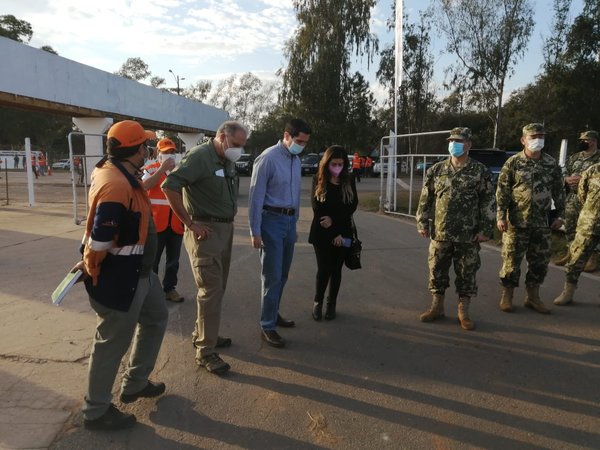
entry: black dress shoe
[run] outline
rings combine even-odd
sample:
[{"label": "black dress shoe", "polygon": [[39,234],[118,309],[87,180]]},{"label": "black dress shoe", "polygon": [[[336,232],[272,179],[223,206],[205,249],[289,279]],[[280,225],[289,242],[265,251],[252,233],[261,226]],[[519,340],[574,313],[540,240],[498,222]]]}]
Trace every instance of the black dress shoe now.
[{"label": "black dress shoe", "polygon": [[84,419],[84,426],[86,429],[97,430],[106,430],[108,431],[125,429],[133,427],[137,422],[136,417],[132,414],[124,413],[119,411],[112,402],[105,414],[96,419],[91,420],[87,419]]},{"label": "black dress shoe", "polygon": [[322,318],[322,303],[314,302],[313,307],[312,316],[315,321],[320,321]]},{"label": "black dress shoe", "polygon": [[326,306],[326,311],[324,316],[325,320],[329,321],[335,319],[336,315],[336,304],[334,303],[327,303]]},{"label": "black dress shoe", "polygon": [[133,394],[120,394],[120,401],[123,403],[131,403],[141,398],[149,398],[156,397],[164,393],[166,388],[165,383],[153,383],[149,380],[145,388],[138,392]]},{"label": "black dress shoe", "polygon": [[295,327],[295,323],[293,320],[289,320],[285,319],[280,315],[278,313],[277,322],[277,326],[288,328]]},{"label": "black dress shoe", "polygon": [[285,346],[285,340],[278,334],[276,330],[262,330],[261,335],[263,340],[273,347],[281,348]]},{"label": "black dress shoe", "polygon": [[232,340],[231,338],[218,336],[216,345],[214,346],[217,348],[226,348],[231,346],[232,344]]}]

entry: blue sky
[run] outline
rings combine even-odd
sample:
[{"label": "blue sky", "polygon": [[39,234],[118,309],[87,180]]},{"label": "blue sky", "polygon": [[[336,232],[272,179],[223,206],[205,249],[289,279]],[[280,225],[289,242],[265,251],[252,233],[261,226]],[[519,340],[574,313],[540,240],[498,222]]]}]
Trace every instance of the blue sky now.
[{"label": "blue sky", "polygon": [[[291,0],[111,0],[93,1],[71,0],[0,0],[0,14],[11,14],[32,24],[34,32],[31,46],[51,45],[62,56],[110,72],[115,72],[128,57],[141,57],[149,66],[153,74],[165,78],[168,86],[175,86],[175,81],[169,69],[186,80],[180,82],[182,87],[199,79],[220,80],[236,73],[252,72],[266,80],[274,80],[276,71],[285,65],[283,46],[297,26]],[[517,74],[507,82],[507,93],[530,82],[539,71],[542,60],[542,35],[548,36],[552,16],[552,0],[532,0],[537,13],[535,17],[536,24],[526,56],[517,68]],[[380,48],[393,41],[393,32],[387,32],[386,21],[391,15],[392,0],[379,0],[373,10],[372,31],[380,38]],[[435,77],[438,84],[442,81],[444,67],[453,59],[447,55],[440,55],[445,46],[442,38],[434,34]],[[356,61],[353,68],[362,72],[371,83],[379,99],[384,92],[376,84],[375,75],[378,65],[377,59],[369,69],[364,61]],[[418,11],[430,3],[426,0],[404,0],[404,7],[410,21],[418,21]],[[573,0],[572,16],[581,11],[582,0]]]}]

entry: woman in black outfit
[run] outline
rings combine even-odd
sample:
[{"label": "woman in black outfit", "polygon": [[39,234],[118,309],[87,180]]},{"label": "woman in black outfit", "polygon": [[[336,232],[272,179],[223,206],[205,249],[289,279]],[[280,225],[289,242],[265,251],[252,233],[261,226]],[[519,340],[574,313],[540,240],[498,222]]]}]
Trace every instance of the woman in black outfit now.
[{"label": "woman in black outfit", "polygon": [[317,321],[321,320],[323,300],[328,283],[329,293],[326,304],[325,320],[334,320],[336,313],[336,302],[341,280],[341,273],[345,255],[348,249],[343,245],[348,243],[352,236],[351,218],[358,205],[357,193],[354,179],[349,172],[349,163],[347,153],[343,147],[335,145],[326,150],[320,162],[318,171],[313,180],[313,185],[311,194],[312,206],[314,214],[309,235],[309,242],[313,245],[317,261],[316,290],[314,301],[312,316]]}]

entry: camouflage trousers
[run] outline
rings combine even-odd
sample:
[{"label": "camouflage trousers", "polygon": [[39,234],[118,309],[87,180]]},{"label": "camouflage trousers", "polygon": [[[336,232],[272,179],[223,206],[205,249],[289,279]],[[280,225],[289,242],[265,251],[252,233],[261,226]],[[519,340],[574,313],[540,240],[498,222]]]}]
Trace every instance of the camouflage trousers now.
[{"label": "camouflage trousers", "polygon": [[477,294],[476,274],[481,265],[479,255],[480,243],[458,243],[452,242],[431,240],[429,248],[428,262],[429,264],[429,279],[428,288],[433,293],[443,294],[450,284],[449,271],[451,263],[453,264],[456,277],[455,282],[456,291],[459,295],[474,296]]},{"label": "camouflage trousers", "polygon": [[573,284],[577,284],[579,278],[584,268],[586,263],[597,246],[600,242],[600,234],[581,233],[577,233],[570,247],[570,257],[569,261],[566,265],[566,282]]},{"label": "camouflage trousers", "polygon": [[550,228],[511,228],[502,235],[502,257],[503,263],[499,275],[503,286],[510,287],[518,287],[521,273],[521,263],[525,255],[528,264],[528,268],[525,280],[526,286],[538,286],[542,284],[546,276],[551,255],[551,232]]},{"label": "camouflage trousers", "polygon": [[568,245],[574,240],[576,233],[578,217],[582,207],[581,203],[578,198],[576,193],[569,192],[566,197],[565,210],[565,232],[566,238]]}]

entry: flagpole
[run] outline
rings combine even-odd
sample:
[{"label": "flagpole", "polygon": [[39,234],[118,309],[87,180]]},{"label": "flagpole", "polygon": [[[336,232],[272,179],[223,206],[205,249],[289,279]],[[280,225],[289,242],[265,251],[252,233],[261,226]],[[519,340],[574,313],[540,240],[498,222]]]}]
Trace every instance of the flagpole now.
[{"label": "flagpole", "polygon": [[395,27],[395,66],[394,89],[394,133],[398,135],[398,93],[402,83],[403,57],[403,0],[396,0]]},{"label": "flagpole", "polygon": [[[398,95],[402,81],[403,59],[403,0],[396,0],[395,7],[395,65],[394,88],[394,143],[391,147],[394,157],[389,159],[388,168],[388,192],[390,195],[393,191],[393,210],[396,211],[397,202],[395,184],[397,176],[397,160],[396,156],[398,153],[397,145],[398,127]],[[388,194],[388,199],[391,197]]]}]

